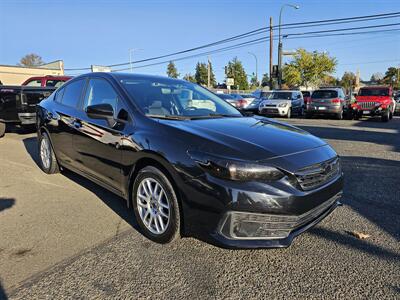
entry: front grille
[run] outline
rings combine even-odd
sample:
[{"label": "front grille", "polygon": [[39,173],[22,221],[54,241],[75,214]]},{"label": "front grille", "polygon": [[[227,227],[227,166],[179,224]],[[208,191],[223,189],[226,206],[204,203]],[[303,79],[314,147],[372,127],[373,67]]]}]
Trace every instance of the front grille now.
[{"label": "front grille", "polygon": [[295,173],[295,175],[300,186],[304,190],[311,190],[319,187],[332,180],[338,176],[341,172],[339,158],[336,157],[332,160],[327,161],[319,164],[304,168]]},{"label": "front grille", "polygon": [[276,109],[268,108],[263,108],[262,111],[262,113],[267,114],[276,114],[280,112]]},{"label": "front grille", "polygon": [[276,107],[276,105],[272,104],[264,104],[263,107]]},{"label": "front grille", "polygon": [[372,102],[373,101],[369,102],[358,102],[358,104],[361,108],[362,109],[371,109],[375,108],[376,104],[376,102]]}]

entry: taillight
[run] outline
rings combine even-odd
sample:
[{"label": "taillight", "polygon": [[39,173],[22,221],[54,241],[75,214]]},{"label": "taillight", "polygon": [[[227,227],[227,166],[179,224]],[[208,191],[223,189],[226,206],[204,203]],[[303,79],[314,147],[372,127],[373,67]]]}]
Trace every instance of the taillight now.
[{"label": "taillight", "polygon": [[332,98],[331,103],[339,103],[342,101],[338,98],[334,99],[333,100]]},{"label": "taillight", "polygon": [[241,99],[237,101],[236,107],[237,107],[241,108],[245,106],[247,102],[243,99]]}]

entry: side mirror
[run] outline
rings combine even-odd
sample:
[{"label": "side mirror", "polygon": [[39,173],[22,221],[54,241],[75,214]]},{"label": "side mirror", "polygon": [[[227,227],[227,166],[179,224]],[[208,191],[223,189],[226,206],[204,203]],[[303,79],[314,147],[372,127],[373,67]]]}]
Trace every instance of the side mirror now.
[{"label": "side mirror", "polygon": [[97,104],[93,105],[87,106],[86,111],[87,116],[93,119],[108,119],[113,118],[114,113],[113,108],[110,104]]}]

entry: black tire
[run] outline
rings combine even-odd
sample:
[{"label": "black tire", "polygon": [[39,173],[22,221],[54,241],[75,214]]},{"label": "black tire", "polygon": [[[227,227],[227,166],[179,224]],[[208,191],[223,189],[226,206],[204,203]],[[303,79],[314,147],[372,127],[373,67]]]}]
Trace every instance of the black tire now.
[{"label": "black tire", "polygon": [[388,122],[390,118],[390,112],[388,108],[382,115],[381,117],[381,121],[384,122]]},{"label": "black tire", "polygon": [[286,118],[290,119],[291,118],[292,110],[293,109],[289,108],[287,113]]},{"label": "black tire", "polygon": [[[51,142],[47,133],[43,132],[38,134],[38,148],[39,164],[41,168],[45,173],[50,174],[54,174],[59,172],[59,166],[51,144]],[[47,153],[48,157],[48,161],[46,163],[44,156],[43,156],[41,151],[48,151]],[[44,148],[48,149],[46,150],[42,149],[42,148],[42,143]],[[47,143],[46,144],[45,146],[43,143]]]},{"label": "black tire", "polygon": [[313,116],[313,114],[308,112],[306,112],[305,116],[307,119],[311,119]]},{"label": "black tire", "polygon": [[393,119],[393,112],[391,111],[390,110],[389,117],[390,120]]},{"label": "black tire", "polygon": [[300,107],[300,109],[298,111],[298,116],[301,117],[304,115],[304,107]]},{"label": "black tire", "polygon": [[5,134],[6,128],[6,124],[2,122],[0,122],[0,138],[4,136]]},{"label": "black tire", "polygon": [[[132,205],[136,220],[143,234],[149,239],[157,243],[163,244],[172,242],[180,236],[180,225],[181,219],[177,195],[172,184],[166,175],[159,169],[153,166],[147,166],[140,170],[134,181],[132,196]],[[138,204],[138,190],[141,183],[148,179],[149,179],[158,183],[164,191],[165,199],[169,205],[170,209],[168,209],[169,213],[169,218],[164,232],[158,234],[151,231],[144,223],[140,214]],[[149,222],[151,228],[151,219]],[[154,210],[160,210],[160,206],[159,208]]]},{"label": "black tire", "polygon": [[336,119],[341,120],[343,119],[343,110],[340,111],[340,112],[336,114]]}]

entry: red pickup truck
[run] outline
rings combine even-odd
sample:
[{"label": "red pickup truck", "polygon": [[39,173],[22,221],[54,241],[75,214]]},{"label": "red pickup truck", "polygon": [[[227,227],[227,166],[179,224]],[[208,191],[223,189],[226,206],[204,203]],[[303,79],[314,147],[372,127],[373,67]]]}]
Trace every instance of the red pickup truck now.
[{"label": "red pickup truck", "polygon": [[396,104],[393,97],[393,92],[391,87],[383,86],[370,86],[360,88],[355,103],[352,104],[352,109],[353,109],[355,118],[358,119],[364,116],[380,116],[383,122],[388,122],[393,116]]},{"label": "red pickup truck", "polygon": [[24,82],[23,81],[22,86],[27,86],[46,87],[54,87],[58,88],[60,86],[65,82],[72,78],[71,76],[56,76],[49,75],[45,76],[42,76],[32,77],[28,79]]}]

